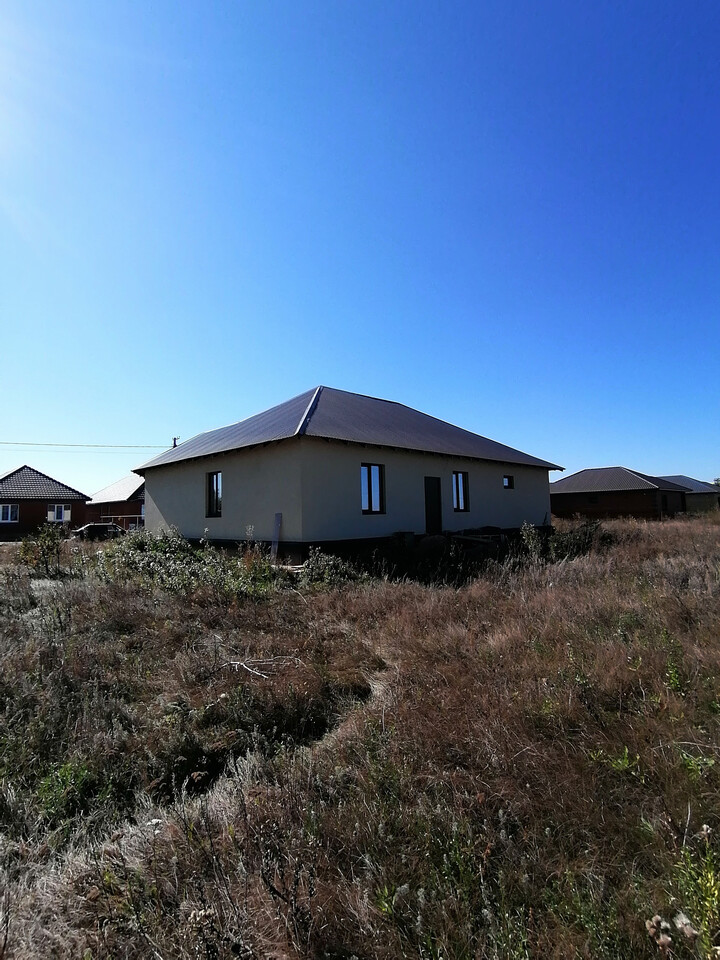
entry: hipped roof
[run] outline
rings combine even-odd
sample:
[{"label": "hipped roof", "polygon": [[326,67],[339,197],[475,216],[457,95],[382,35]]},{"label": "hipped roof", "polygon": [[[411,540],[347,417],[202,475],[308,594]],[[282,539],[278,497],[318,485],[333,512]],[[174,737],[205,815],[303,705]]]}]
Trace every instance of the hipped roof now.
[{"label": "hipped roof", "polygon": [[693,478],[683,475],[672,475],[668,476],[663,476],[661,479],[678,484],[686,488],[687,492],[696,493],[705,493],[720,494],[720,489],[717,485],[697,480]]},{"label": "hipped roof", "polygon": [[635,490],[660,490],[674,492],[685,492],[684,487],[663,478],[647,475],[619,466],[614,467],[592,468],[582,470],[553,482],[550,485],[551,494],[564,493],[588,493],[617,492]]},{"label": "hipped roof", "polygon": [[62,502],[70,500],[81,500],[85,501],[89,499],[86,495],[24,464],[24,466],[11,470],[0,476],[0,500],[22,500],[39,499]]},{"label": "hipped roof", "polygon": [[482,460],[489,460],[550,469],[564,468],[445,422],[399,403],[320,386],[297,396],[266,411],[232,425],[203,433],[163,453],[137,468],[138,472],[191,459],[215,455],[297,436],[309,436],[361,444],[395,448]]}]

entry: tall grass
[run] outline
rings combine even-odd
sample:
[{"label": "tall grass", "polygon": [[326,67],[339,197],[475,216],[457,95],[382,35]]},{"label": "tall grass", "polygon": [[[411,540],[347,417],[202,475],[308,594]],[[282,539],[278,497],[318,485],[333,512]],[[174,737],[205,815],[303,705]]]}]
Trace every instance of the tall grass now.
[{"label": "tall grass", "polygon": [[460,587],[352,578],[347,568],[313,558],[318,574],[292,585],[255,560],[196,555],[177,542],[166,566],[157,565],[156,544],[115,546],[74,566],[76,576],[46,583],[12,562],[0,568],[3,655],[0,673],[0,957],[189,957],[525,958],[712,957],[720,944],[718,830],[720,815],[720,528],[711,517],[650,524],[616,520],[590,532],[564,523],[555,547],[533,543]]}]

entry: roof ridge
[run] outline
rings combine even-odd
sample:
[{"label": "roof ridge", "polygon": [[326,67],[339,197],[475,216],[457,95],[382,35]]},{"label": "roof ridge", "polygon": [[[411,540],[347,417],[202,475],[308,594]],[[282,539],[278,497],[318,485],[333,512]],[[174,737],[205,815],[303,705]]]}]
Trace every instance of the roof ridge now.
[{"label": "roof ridge", "polygon": [[299,422],[293,436],[301,436],[305,434],[308,426],[317,406],[319,399],[324,388],[321,384],[315,390],[312,397]]}]

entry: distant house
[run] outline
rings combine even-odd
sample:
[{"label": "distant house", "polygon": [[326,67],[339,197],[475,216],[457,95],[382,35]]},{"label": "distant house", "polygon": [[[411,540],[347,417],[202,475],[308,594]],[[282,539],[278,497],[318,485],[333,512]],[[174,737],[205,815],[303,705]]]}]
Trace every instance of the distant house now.
[{"label": "distant house", "polygon": [[113,521],[127,530],[139,529],[144,526],[145,484],[143,478],[135,474],[131,474],[98,491],[88,503],[86,509],[86,518],[88,522]]},{"label": "distant house", "polygon": [[686,510],[686,487],[663,478],[646,475],[624,467],[609,467],[585,469],[549,484],[553,515],[560,517],[579,515],[593,518],[627,516],[658,519],[664,516],[670,516]]},{"label": "distant house", "polygon": [[720,508],[720,487],[714,484],[706,483],[684,475],[663,476],[661,479],[675,483],[685,488],[686,505],[688,513],[699,513],[712,511]]},{"label": "distant house", "polygon": [[428,534],[484,527],[518,528],[525,522],[541,526],[550,522],[548,471],[562,468],[397,403],[320,386],[244,421],[198,435],[137,468],[146,480],[146,527],[153,532],[173,527],[188,537],[236,542],[251,537],[261,541],[279,540],[285,549],[320,543],[376,540],[401,532]]},{"label": "distant house", "polygon": [[0,476],[0,540],[16,540],[39,529],[46,522],[68,525],[84,521],[84,503],[89,499],[86,495],[26,465],[25,465]]}]

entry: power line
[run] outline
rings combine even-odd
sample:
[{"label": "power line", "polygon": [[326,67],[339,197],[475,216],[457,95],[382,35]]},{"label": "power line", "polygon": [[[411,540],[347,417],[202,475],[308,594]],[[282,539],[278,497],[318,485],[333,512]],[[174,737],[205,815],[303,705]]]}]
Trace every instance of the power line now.
[{"label": "power line", "polygon": [[68,443],[46,442],[6,441],[0,441],[0,445],[13,446],[46,447],[83,448],[126,449],[166,449],[168,444],[146,445],[90,444]]}]

